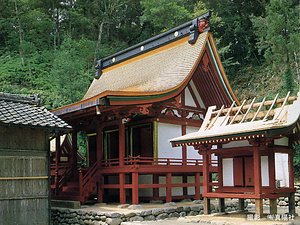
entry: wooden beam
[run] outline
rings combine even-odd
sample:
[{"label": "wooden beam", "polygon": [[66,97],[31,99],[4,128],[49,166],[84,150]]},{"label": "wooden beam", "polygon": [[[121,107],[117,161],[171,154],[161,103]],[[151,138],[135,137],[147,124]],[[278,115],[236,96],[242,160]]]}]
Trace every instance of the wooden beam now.
[{"label": "wooden beam", "polygon": [[223,198],[219,198],[219,211],[220,213],[225,212],[225,199]]},{"label": "wooden beam", "polygon": [[200,200],[201,195],[200,192],[201,194],[200,189],[200,172],[199,172],[195,174],[195,200]]},{"label": "wooden beam", "polygon": [[261,157],[259,149],[257,146],[253,152],[253,159],[254,177],[254,186],[255,194],[261,194],[262,185],[261,176]]},{"label": "wooden beam", "polygon": [[[153,184],[159,184],[159,175],[155,174],[153,174],[153,179],[152,177],[153,181]],[[155,198],[159,197],[159,188],[153,188],[153,197]]]},{"label": "wooden beam", "polygon": [[139,193],[138,189],[139,191],[138,177],[138,173],[134,172],[133,174],[132,172],[132,204],[135,205],[139,204]]},{"label": "wooden beam", "polygon": [[260,218],[264,217],[263,216],[263,199],[255,199],[255,214]]},{"label": "wooden beam", "polygon": [[124,185],[125,187],[125,173],[120,173],[119,176],[119,190],[120,200],[120,204],[125,204],[126,202],[126,193]]},{"label": "wooden beam", "polygon": [[203,198],[204,210],[204,215],[206,215],[210,214],[211,210],[210,205],[210,198],[206,197]]},{"label": "wooden beam", "polygon": [[276,215],[277,213],[277,199],[269,199],[270,203],[270,215]]},{"label": "wooden beam", "polygon": [[205,151],[202,152],[203,158],[203,193],[208,193],[209,191],[209,156],[207,152]]},{"label": "wooden beam", "polygon": [[166,202],[169,203],[167,202],[172,202],[172,189],[171,185],[172,181],[172,179],[171,181],[172,177],[171,173],[167,173],[166,176]]},{"label": "wooden beam", "polygon": [[288,154],[288,158],[289,172],[289,188],[294,188],[294,179],[293,164],[293,154]]},{"label": "wooden beam", "polygon": [[296,210],[295,212],[295,193],[290,193],[289,200],[289,213],[291,214],[295,214]]},{"label": "wooden beam", "polygon": [[102,184],[102,177],[100,174],[99,179],[99,181],[97,183],[97,201],[98,203],[102,203],[103,201],[103,190],[101,186]]},{"label": "wooden beam", "polygon": [[239,201],[239,210],[242,211],[245,209],[245,203],[244,199],[240,198]]}]

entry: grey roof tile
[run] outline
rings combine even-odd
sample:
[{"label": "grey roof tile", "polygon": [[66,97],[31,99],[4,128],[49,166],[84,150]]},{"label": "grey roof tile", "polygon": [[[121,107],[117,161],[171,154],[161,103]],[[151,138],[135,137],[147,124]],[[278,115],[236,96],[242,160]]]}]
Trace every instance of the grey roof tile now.
[{"label": "grey roof tile", "polygon": [[35,127],[48,128],[68,129],[72,129],[72,127],[62,120],[50,112],[44,107],[39,105],[40,100],[35,97],[30,98],[30,97],[23,96],[4,93],[0,93],[0,125],[6,125],[10,126],[14,125]]}]

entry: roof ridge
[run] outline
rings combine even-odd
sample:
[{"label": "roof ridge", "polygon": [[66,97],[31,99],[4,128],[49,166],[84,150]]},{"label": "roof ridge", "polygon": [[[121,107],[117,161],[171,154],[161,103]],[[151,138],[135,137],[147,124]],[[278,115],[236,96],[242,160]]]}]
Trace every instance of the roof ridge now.
[{"label": "roof ridge", "polygon": [[209,19],[211,15],[211,11],[208,12],[194,19],[176,27],[162,33],[139,43],[135,45],[120,51],[104,58],[96,61],[96,68],[95,79],[99,79],[102,74],[102,69],[112,66],[129,59],[153,50],[160,47],[168,44],[172,42],[183,38],[189,36],[188,44],[194,44],[197,40],[199,34],[210,30],[209,23]]},{"label": "roof ridge", "polygon": [[33,97],[29,97],[24,95],[12,94],[8,93],[0,92],[0,100],[9,101],[17,103],[23,103],[37,106],[41,106],[41,101],[38,94],[34,94],[34,96]]}]

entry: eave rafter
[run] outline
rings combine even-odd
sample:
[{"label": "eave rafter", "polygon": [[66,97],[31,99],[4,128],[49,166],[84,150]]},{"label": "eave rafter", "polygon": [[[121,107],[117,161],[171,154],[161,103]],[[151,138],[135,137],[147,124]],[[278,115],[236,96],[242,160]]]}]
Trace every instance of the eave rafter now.
[{"label": "eave rafter", "polygon": [[285,137],[291,137],[289,147],[296,141],[298,132],[300,100],[298,92],[298,97],[290,97],[288,92],[286,97],[278,100],[278,95],[271,101],[265,101],[265,99],[260,103],[254,103],[255,98],[250,104],[246,105],[245,102],[239,106],[235,107],[233,103],[230,107],[226,108],[222,105],[221,109],[216,109],[216,106],[209,107],[203,123],[199,131],[176,138],[172,139],[171,142],[173,147],[182,146],[198,146],[224,144],[235,141],[248,141],[250,145],[258,147],[268,144],[272,144],[273,140]]}]

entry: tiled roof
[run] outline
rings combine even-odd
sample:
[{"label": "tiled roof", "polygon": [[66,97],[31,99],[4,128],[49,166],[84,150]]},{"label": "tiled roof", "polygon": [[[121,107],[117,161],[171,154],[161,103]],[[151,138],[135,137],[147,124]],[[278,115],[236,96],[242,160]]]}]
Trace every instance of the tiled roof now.
[{"label": "tiled roof", "polygon": [[40,106],[40,102],[39,98],[35,97],[29,97],[12,94],[2,93],[0,91],[0,126],[23,126],[35,128],[54,129],[54,128],[61,129],[72,129],[72,127],[62,120],[50,112],[44,107]]},{"label": "tiled roof", "polygon": [[103,73],[99,79],[95,79],[83,99],[88,99],[98,95],[107,91],[112,92],[122,92],[126,95],[132,93],[133,95],[148,94],[154,94],[172,89],[181,84],[189,75],[196,63],[204,46],[208,36],[208,32],[200,34],[196,43],[192,45],[188,43],[188,39],[182,39],[167,46],[162,47],[154,51],[145,54],[141,56],[104,70]]}]

